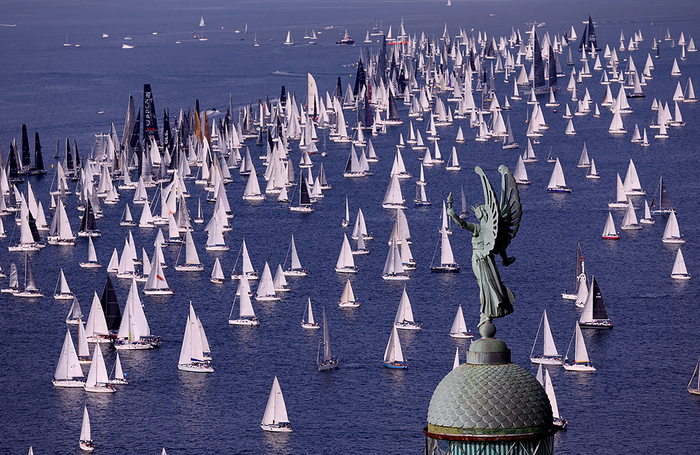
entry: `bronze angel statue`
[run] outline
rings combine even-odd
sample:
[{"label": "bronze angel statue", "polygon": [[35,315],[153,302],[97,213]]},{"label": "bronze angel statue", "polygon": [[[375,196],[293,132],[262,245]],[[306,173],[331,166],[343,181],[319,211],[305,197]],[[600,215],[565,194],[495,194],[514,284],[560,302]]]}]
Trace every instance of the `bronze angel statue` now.
[{"label": "bronze angel statue", "polygon": [[512,264],[516,258],[507,256],[506,249],[518,232],[522,211],[519,194],[514,178],[508,167],[501,165],[498,169],[502,177],[501,198],[500,203],[488,178],[480,167],[476,166],[475,171],[481,178],[485,201],[483,205],[471,208],[480,224],[468,223],[456,215],[452,207],[453,198],[451,192],[448,198],[448,213],[457,224],[471,233],[473,246],[472,267],[480,288],[481,316],[479,327],[495,318],[503,317],[513,312],[512,303],[515,299],[514,295],[502,282],[495,260],[496,254],[500,255],[504,266]]}]

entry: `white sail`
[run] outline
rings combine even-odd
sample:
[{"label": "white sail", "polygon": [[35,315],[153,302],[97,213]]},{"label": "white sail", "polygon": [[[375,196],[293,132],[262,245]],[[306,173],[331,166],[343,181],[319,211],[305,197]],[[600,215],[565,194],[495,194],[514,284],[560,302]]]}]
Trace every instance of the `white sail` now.
[{"label": "white sail", "polygon": [[611,212],[609,212],[604,229],[602,234],[603,238],[620,238],[616,230],[612,216]]},{"label": "white sail", "polygon": [[557,402],[552,383],[549,371],[545,369],[545,390],[551,406],[552,410],[552,414],[554,419],[560,419],[560,416]]},{"label": "white sail", "polygon": [[403,355],[400,341],[397,330],[395,326],[393,326],[392,331],[385,350],[384,357],[384,362],[389,364],[400,363],[404,362],[404,358]]},{"label": "white sail", "polygon": [[669,217],[663,233],[662,241],[665,243],[685,243],[683,237],[680,232],[679,227],[675,213],[673,211],[669,213]]},{"label": "white sail", "polygon": [[86,405],[84,409],[83,419],[81,429],[80,437],[80,441],[90,442],[92,441],[91,434],[91,428],[89,414]]},{"label": "white sail", "polygon": [[414,317],[410,301],[406,291],[406,287],[404,287],[397,312],[394,320],[395,324],[400,324],[402,325],[398,328],[402,328],[404,323],[414,323]]},{"label": "white sail", "polygon": [[351,248],[346,234],[344,234],[344,238],[340,253],[336,265],[335,270],[338,272],[357,272],[357,268],[355,266]]},{"label": "white sail", "polygon": [[85,385],[85,389],[88,391],[115,391],[105,386],[109,383],[108,375],[103,355],[99,344],[97,344],[94,349],[93,358],[88,374]]},{"label": "white sail", "polygon": [[270,267],[266,261],[260,280],[256,293],[256,300],[280,300],[280,298],[276,296],[274,287],[274,283],[271,272]]},{"label": "white sail", "polygon": [[586,363],[590,362],[582,333],[580,328],[578,324],[576,324],[575,329],[575,363]]},{"label": "white sail", "polygon": [[58,363],[54,375],[54,381],[60,381],[65,380],[69,381],[79,377],[84,377],[84,374],[80,366],[77,354],[69,330],[67,330]]},{"label": "white sail", "polygon": [[[289,421],[283,396],[277,377],[275,376],[270,393],[264,414],[262,419],[261,426],[266,429],[264,426],[277,426],[281,424],[289,424]],[[288,431],[292,431],[290,427]]]},{"label": "white sail", "polygon": [[679,248],[675,259],[672,271],[671,277],[677,279],[689,279],[690,277],[687,270],[683,255],[680,248]]},{"label": "white sail", "polygon": [[255,318],[255,315],[249,293],[250,293],[250,285],[247,277],[243,276],[240,280],[238,293],[240,293],[239,304],[239,315],[240,319],[249,318]]},{"label": "white sail", "polygon": [[109,335],[109,330],[107,324],[106,319],[100,300],[95,291],[93,298],[92,304],[85,329],[88,339],[93,338],[92,341],[96,341]]},{"label": "white sail", "polygon": [[451,265],[455,264],[455,261],[448,234],[446,229],[443,228],[441,231],[441,265]]},{"label": "white sail", "polygon": [[454,337],[462,337],[468,333],[468,329],[467,329],[465,320],[463,314],[461,303],[458,307],[458,309],[450,331],[450,335]]},{"label": "white sail", "polygon": [[548,190],[552,191],[565,189],[567,188],[566,183],[561,165],[557,157],[555,164],[555,166],[551,175],[550,180],[548,186]]},{"label": "white sail", "polygon": [[544,356],[557,356],[559,355],[556,348],[552,335],[546,311],[545,309],[543,319],[543,326],[544,348]]},{"label": "white sail", "polygon": [[355,298],[353,290],[351,284],[350,280],[348,279],[345,286],[343,291],[339,302],[339,306],[354,307],[359,305]]}]

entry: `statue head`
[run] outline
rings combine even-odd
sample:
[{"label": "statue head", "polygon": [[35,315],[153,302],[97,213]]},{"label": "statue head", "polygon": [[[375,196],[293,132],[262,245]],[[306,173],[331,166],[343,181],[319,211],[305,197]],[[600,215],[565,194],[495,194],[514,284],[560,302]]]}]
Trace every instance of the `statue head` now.
[{"label": "statue head", "polygon": [[472,206],[471,209],[478,219],[481,220],[486,216],[486,212],[484,210],[482,205],[478,205],[480,206]]}]

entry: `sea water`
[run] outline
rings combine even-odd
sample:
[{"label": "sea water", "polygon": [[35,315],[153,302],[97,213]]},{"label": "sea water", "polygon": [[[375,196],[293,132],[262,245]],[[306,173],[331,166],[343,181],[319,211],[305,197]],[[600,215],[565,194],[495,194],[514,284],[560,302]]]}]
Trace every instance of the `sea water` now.
[{"label": "sea water", "polygon": [[[120,353],[130,384],[107,396],[74,389],[54,389],[50,383],[59,355],[70,303],[50,298],[61,267],[87,315],[94,291],[100,296],[107,277],[105,269],[80,269],[77,262],[86,260],[87,240],[80,238],[75,247],[49,247],[30,256],[44,299],[33,301],[0,294],[0,435],[0,453],[22,453],[32,444],[36,454],[77,452],[83,405],[90,409],[93,439],[100,453],[157,454],[164,445],[169,453],[420,453],[431,392],[451,368],[456,346],[463,362],[468,342],[447,335],[459,303],[473,333],[479,320],[478,286],[470,268],[471,236],[455,226],[451,241],[461,274],[431,274],[429,268],[439,240],[441,201],[463,186],[469,206],[484,203],[475,165],[483,166],[499,194],[498,165],[514,167],[526,144],[526,101],[512,102],[511,121],[520,150],[504,152],[498,142],[477,143],[466,119],[438,129],[443,157],[456,145],[463,170],[449,173],[442,164],[426,170],[427,193],[434,205],[420,208],[410,205],[420,168],[419,152],[403,149],[404,162],[414,178],[402,182],[417,268],[405,285],[422,332],[400,331],[408,371],[385,370],[381,360],[404,284],[380,279],[395,214],[381,208],[399,133],[408,134],[408,110],[399,99],[398,108],[406,123],[372,139],[380,162],[371,165],[374,176],[355,180],[341,177],[351,146],[327,142],[328,157],[313,156],[315,176],[322,162],[331,186],[312,215],[294,214],[271,198],[259,204],[241,201],[245,180],[236,174],[226,189],[234,216],[226,240],[231,252],[205,252],[202,224],[193,233],[205,273],[174,272],[177,247],[165,247],[166,277],[176,294],[163,298],[141,296],[152,332],[163,337],[163,345],[154,351]],[[571,5],[511,2],[408,2],[376,4],[365,2],[215,2],[205,5],[173,1],[153,3],[36,2],[3,6],[1,35],[0,145],[5,155],[23,123],[40,134],[46,166],[52,166],[56,140],[76,139],[82,157],[92,148],[95,134],[108,132],[112,122],[121,136],[129,93],[140,104],[144,82],[152,85],[160,127],[164,108],[173,116],[200,101],[200,108],[220,112],[279,96],[282,84],[302,103],[308,71],[315,76],[322,96],[341,78],[343,90],[353,82],[365,32],[377,21],[397,35],[402,18],[407,32],[439,41],[446,23],[450,34],[487,32],[489,38],[509,35],[512,26],[525,37],[528,19],[546,23],[536,32],[561,35],[573,25],[579,37],[589,13],[596,22],[599,45],[617,46],[621,29],[628,38],[640,29],[645,39],[631,56],[641,71],[654,36],[669,28],[673,37],[700,38],[697,6],[672,1],[662,10],[653,4],[597,2]],[[559,294],[573,288],[575,243],[580,240],[588,272],[595,275],[615,329],[583,332],[596,373],[582,374],[549,367],[562,415],[570,421],[569,430],[555,435],[555,453],[690,453],[697,447],[700,401],[685,390],[700,352],[697,278],[680,284],[669,277],[678,246],[661,244],[665,216],[640,231],[622,232],[620,241],[603,241],[600,236],[615,189],[615,173],[624,175],[631,157],[648,196],[633,199],[639,217],[663,176],[687,243],[682,247],[690,274],[700,274],[698,255],[698,105],[681,103],[686,127],[669,129],[670,139],[656,140],[650,130],[652,98],[671,103],[676,83],[691,77],[699,89],[698,53],[679,63],[683,76],[669,76],[673,58],[680,58],[680,49],[664,42],[642,99],[629,99],[634,112],[622,116],[629,134],[614,137],[607,132],[612,114],[601,107],[602,118],[574,117],[577,136],[565,137],[564,102],[575,108],[566,89],[557,93],[558,113],[543,107],[548,129],[535,149],[540,161],[526,166],[532,185],[519,187],[524,211],[520,230],[507,251],[518,261],[499,271],[516,297],[514,314],[496,322],[498,334],[513,352],[513,360],[535,372],[528,359],[543,309],[547,309],[558,351],[565,354],[581,311]],[[287,279],[292,290],[275,303],[252,303],[262,324],[255,328],[231,327],[227,322],[237,284],[228,279],[244,237],[258,272],[267,260],[273,270],[285,260],[292,233],[308,277]],[[347,277],[332,271],[346,230],[340,226],[347,194],[353,223],[359,207],[376,239],[366,243],[372,254],[355,258],[359,273],[350,277],[360,308],[345,311],[336,306]],[[210,342],[215,373],[204,375],[178,372],[177,362],[190,300],[202,322]],[[98,257],[105,267],[114,248],[121,249],[128,231],[117,223],[128,200],[135,218],[141,213],[124,190],[117,206],[103,205],[102,237],[94,239]],[[340,369],[318,374],[315,366],[319,333],[299,327],[309,296],[317,316],[326,307],[333,352],[340,360]],[[287,435],[263,433],[259,427],[274,375],[279,379],[294,432]],[[20,235],[11,217],[2,218],[9,238],[0,240],[0,264],[5,271],[16,262],[22,284],[24,255],[5,251]],[[545,161],[550,149],[560,160],[572,194],[552,195],[545,191],[553,165]],[[29,179],[47,215],[54,170]],[[576,166],[584,141],[602,177],[591,181]],[[152,253],[156,230],[132,228],[137,250]],[[579,98],[588,87],[594,103],[603,99],[598,70],[578,88]],[[629,141],[635,124],[646,128],[652,145],[646,149]],[[209,283],[209,272],[218,256],[228,280],[222,286]],[[122,308],[131,282],[111,277]],[[190,182],[188,207],[193,214],[204,190]],[[75,232],[80,216],[74,195],[68,198],[67,209]],[[497,92],[500,103],[513,90],[497,73]],[[335,46],[347,27],[356,46]],[[259,173],[261,148],[247,141]],[[113,367],[116,351],[109,346],[104,351],[108,369]],[[454,144],[458,125],[466,132],[466,144]],[[307,29],[320,37],[314,46],[302,38]],[[290,29],[295,45],[281,44]],[[612,211],[618,229],[624,211]],[[299,151],[293,143],[291,158],[297,164]],[[214,205],[203,204],[206,221]],[[426,121],[413,124],[425,132]],[[192,39],[203,32],[207,42]],[[345,111],[351,125],[355,114]]]}]

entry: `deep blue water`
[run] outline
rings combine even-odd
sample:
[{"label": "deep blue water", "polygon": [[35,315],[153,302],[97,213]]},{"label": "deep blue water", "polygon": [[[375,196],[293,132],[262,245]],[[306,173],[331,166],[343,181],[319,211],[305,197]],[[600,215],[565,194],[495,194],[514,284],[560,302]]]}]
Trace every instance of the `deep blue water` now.
[{"label": "deep blue water", "polygon": [[[200,224],[194,234],[206,272],[197,275],[164,270],[175,295],[168,298],[142,298],[152,331],[164,337],[160,350],[120,354],[131,383],[109,397],[53,388],[50,382],[63,340],[68,305],[50,298],[61,266],[86,313],[94,292],[101,294],[107,272],[78,268],[87,251],[82,238],[75,247],[49,247],[31,256],[40,287],[48,297],[33,302],[0,295],[0,453],[24,453],[32,443],[36,454],[77,452],[83,404],[89,407],[97,453],[158,453],[164,445],[170,453],[420,453],[431,392],[451,367],[456,345],[463,356],[468,345],[447,336],[458,304],[462,302],[468,326],[474,331],[479,318],[478,288],[470,269],[470,236],[456,231],[451,238],[461,275],[432,275],[428,269],[437,242],[441,200],[463,185],[470,205],[482,203],[482,189],[472,167],[516,166],[517,156],[494,142],[476,143],[466,120],[440,130],[442,155],[448,154],[461,124],[468,142],[457,146],[463,170],[454,174],[439,166],[425,170],[432,207],[406,209],[418,268],[406,285],[416,318],[424,323],[421,333],[401,333],[402,345],[410,366],[407,371],[387,371],[380,363],[403,286],[380,279],[394,214],[380,208],[400,131],[407,135],[408,123],[373,139],[380,161],[371,166],[375,176],[348,180],[341,177],[350,146],[328,143],[328,157],[314,156],[314,175],[322,161],[332,186],[311,215],[299,216],[272,200],[253,205],[240,200],[246,181],[235,176],[227,191],[234,215],[226,253],[206,253]],[[450,10],[442,2],[346,2],[341,6],[319,2],[211,3],[202,7],[173,1],[144,4],[136,2],[103,5],[91,2],[4,4],[0,22],[17,26],[0,28],[0,146],[6,154],[22,123],[40,134],[46,161],[51,164],[55,140],[76,139],[82,155],[93,146],[94,134],[107,131],[112,121],[121,135],[129,93],[139,102],[144,82],[152,84],[157,111],[169,106],[171,114],[194,105],[226,111],[230,96],[235,107],[279,94],[281,84],[303,97],[307,70],[315,76],[321,91],[332,91],[338,75],[345,85],[354,80],[354,65],[365,46],[341,47],[333,45],[346,28],[359,43],[376,18],[397,32],[402,15],[408,32],[440,38],[446,21],[452,36],[462,27],[500,37],[531,19],[547,23],[537,32],[563,33],[573,25],[579,35],[589,12],[597,23],[598,43],[617,45],[621,29],[627,38],[640,29],[646,39],[632,57],[641,69],[654,34],[669,27],[672,35],[700,38],[698,6],[669,1],[664,9],[646,2],[605,3],[551,7],[551,2],[454,2]],[[575,243],[580,240],[589,271],[596,276],[615,327],[612,331],[584,331],[589,354],[599,371],[586,375],[550,368],[561,412],[570,422],[569,430],[555,436],[556,453],[691,453],[697,447],[700,401],[684,390],[700,353],[697,276],[683,284],[669,278],[676,250],[660,242],[666,218],[611,243],[600,238],[609,200],[615,196],[615,172],[623,176],[632,157],[649,201],[662,174],[687,242],[682,248],[690,274],[700,275],[698,195],[698,104],[681,104],[686,125],[645,149],[629,142],[634,124],[649,125],[653,97],[670,102],[678,79],[684,86],[689,75],[700,90],[698,53],[679,63],[684,76],[670,77],[671,64],[681,51],[664,43],[643,99],[629,100],[635,112],[622,117],[630,133],[616,138],[607,132],[611,114],[573,118],[578,135],[567,138],[561,113],[570,95],[560,91],[560,113],[543,110],[550,127],[535,150],[541,161],[526,168],[533,185],[520,188],[524,214],[520,230],[508,251],[519,259],[500,274],[516,296],[515,314],[497,321],[498,335],[512,348],[514,361],[530,369],[528,357],[543,309],[547,309],[558,350],[565,353],[580,311],[559,295],[572,286]],[[212,285],[207,278],[218,256],[228,277],[244,237],[257,270],[283,262],[292,232],[309,277],[289,280],[293,290],[276,303],[253,304],[262,324],[252,330],[227,325],[235,284]],[[351,278],[360,307],[346,312],[336,306],[346,278],[332,271],[346,230],[340,226],[347,194],[353,219],[360,206],[376,239],[368,244],[371,255],[355,258],[360,272]],[[177,372],[177,362],[189,301],[193,303],[210,340],[216,373],[203,376]],[[299,324],[309,295],[318,314],[326,306],[334,351],[341,361],[341,369],[320,375],[315,368],[318,333],[302,330]],[[259,425],[274,375],[278,375],[294,432],[285,436],[260,432]],[[127,231],[117,224],[131,192],[123,192],[120,205],[103,207],[106,216],[97,222],[104,235],[94,241],[99,259],[106,265],[114,248],[121,250]],[[545,189],[553,166],[545,161],[550,146],[561,161],[572,194],[552,196]],[[576,165],[584,141],[603,178],[591,182]],[[518,143],[525,144],[525,102],[512,102],[511,119]],[[5,251],[8,239],[0,240],[0,264],[6,271],[14,261],[23,274],[22,255]],[[154,229],[132,229],[138,252],[144,246],[151,255]],[[604,93],[599,71],[583,83],[598,103]],[[51,174],[30,181],[46,208]],[[303,43],[304,28],[320,30],[331,24],[314,47]],[[416,151],[404,150],[405,166],[417,177],[420,165]],[[131,283],[113,278],[122,307]],[[205,18],[207,42],[193,40],[201,14]],[[412,178],[401,185],[409,203],[416,187]],[[72,195],[67,206],[76,230],[79,216]],[[190,182],[190,211],[203,191]],[[513,89],[496,76],[499,100]],[[295,46],[282,46],[287,30],[292,30]],[[166,262],[172,266],[177,248],[165,249]],[[124,36],[132,36],[133,50],[121,50]],[[115,350],[107,347],[104,357],[112,368]],[[63,48],[66,36],[81,48]],[[11,236],[15,225],[5,217],[5,228]],[[235,34],[247,21],[249,34]],[[248,141],[253,156],[260,154],[253,141]],[[407,109],[399,102],[400,113],[408,121]],[[618,228],[623,213],[613,212]],[[252,46],[253,32],[262,46]],[[206,220],[214,207],[204,206]]]}]

